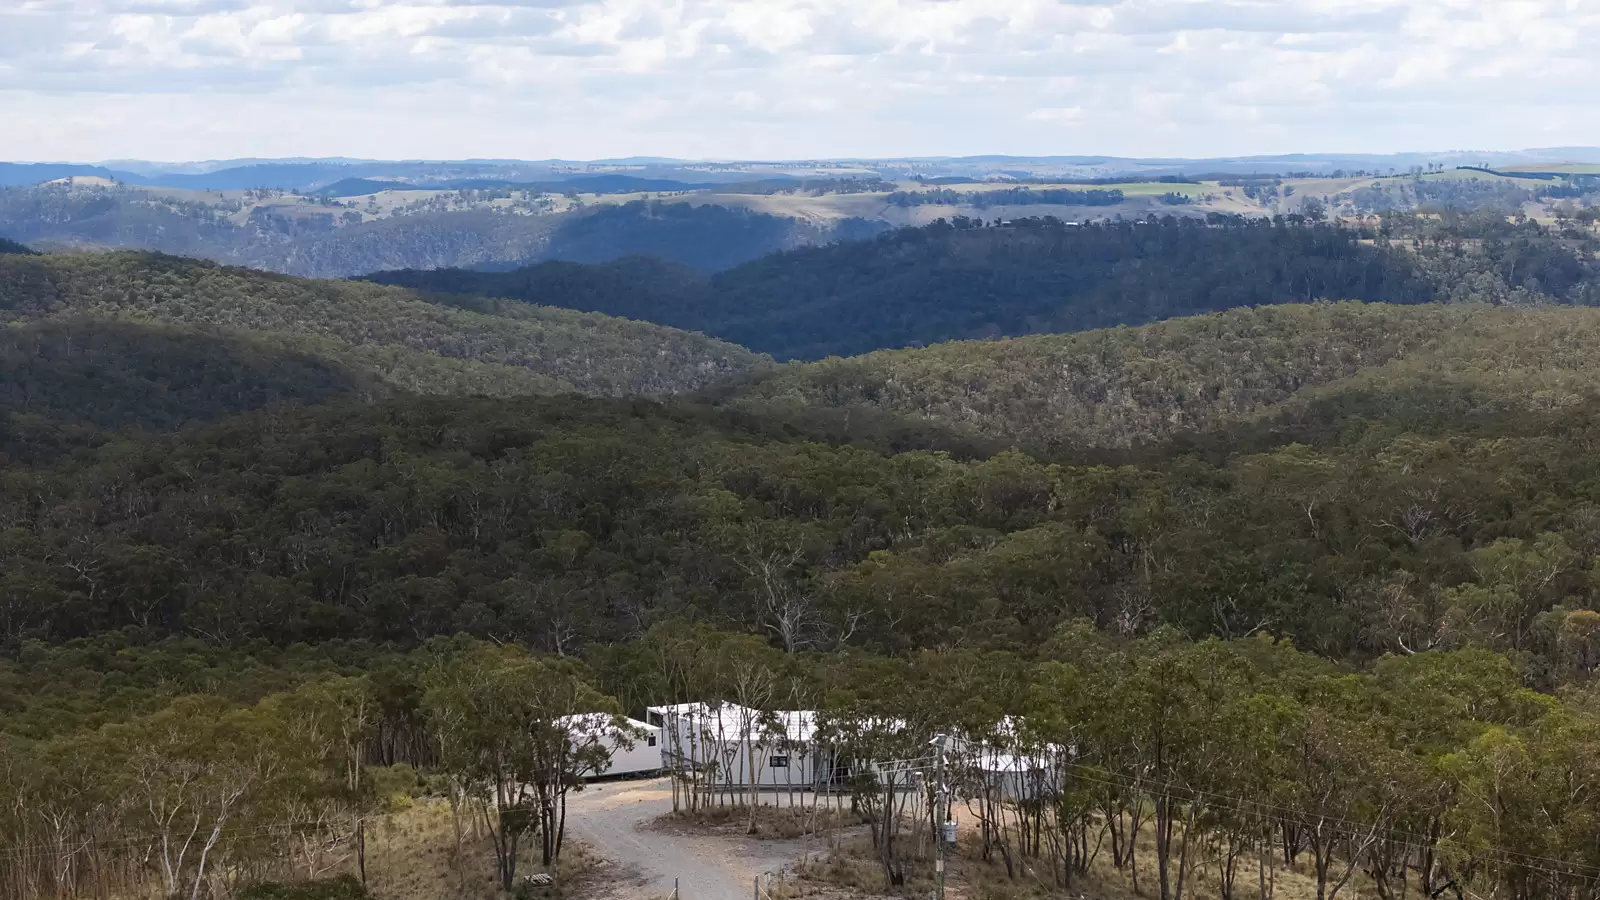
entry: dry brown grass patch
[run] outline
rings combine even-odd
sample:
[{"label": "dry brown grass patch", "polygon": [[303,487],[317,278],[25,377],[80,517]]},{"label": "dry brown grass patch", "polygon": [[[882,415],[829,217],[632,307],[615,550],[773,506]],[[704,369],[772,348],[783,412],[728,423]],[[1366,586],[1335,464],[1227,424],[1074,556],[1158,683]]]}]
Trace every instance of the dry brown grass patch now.
[{"label": "dry brown grass patch", "polygon": [[663,816],[657,820],[657,826],[670,831],[681,831],[726,836],[740,835],[762,840],[792,840],[834,832],[838,830],[864,824],[864,820],[848,810],[830,807],[762,805],[753,808],[743,805],[708,806],[692,811],[681,811]]}]

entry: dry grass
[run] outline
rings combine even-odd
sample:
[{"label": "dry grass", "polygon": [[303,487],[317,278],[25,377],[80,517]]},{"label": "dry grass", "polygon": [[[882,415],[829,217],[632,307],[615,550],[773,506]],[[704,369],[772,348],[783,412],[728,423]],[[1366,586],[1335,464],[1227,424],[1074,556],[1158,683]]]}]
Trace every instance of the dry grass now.
[{"label": "dry grass", "polygon": [[[1058,885],[1045,860],[1018,860],[1014,874],[1009,874],[998,852],[983,860],[980,840],[973,834],[965,834],[947,863],[946,893],[949,900],[1141,900],[1159,895],[1153,835],[1147,829],[1137,846],[1138,889],[1135,893],[1129,871],[1114,867],[1108,842],[1094,859],[1087,875],[1076,877],[1069,889]],[[934,868],[931,853],[918,853],[908,845],[905,855],[905,884],[893,890],[886,889],[884,875],[868,840],[863,838],[843,844],[830,858],[801,864],[773,893],[774,900],[827,899],[846,897],[925,897],[932,891]],[[1280,864],[1272,880],[1274,900],[1313,900],[1317,889],[1307,856],[1302,856],[1299,866],[1287,871]],[[1197,900],[1222,896],[1216,863],[1203,860],[1186,878],[1185,897]],[[1236,897],[1259,898],[1254,856],[1239,861],[1235,887]],[[1359,874],[1340,893],[1340,898],[1374,897],[1370,883]]]},{"label": "dry grass", "polygon": [[[502,900],[507,896],[498,890],[494,852],[485,837],[464,821],[460,852],[456,848],[456,831],[449,805],[440,800],[423,800],[407,805],[369,832],[367,844],[367,883],[377,900]],[[610,879],[605,864],[586,847],[569,840],[552,872],[555,882],[551,887],[531,888],[528,896],[537,900],[577,900],[603,892]],[[547,871],[540,863],[538,840],[526,841],[519,856],[518,876]],[[355,870],[352,862],[346,870]]]},{"label": "dry grass", "polygon": [[691,812],[683,811],[666,815],[657,820],[659,826],[668,830],[682,830],[714,835],[745,836],[763,840],[792,840],[829,833],[842,829],[864,824],[863,820],[846,809],[760,804],[753,809],[743,805],[709,806]]}]

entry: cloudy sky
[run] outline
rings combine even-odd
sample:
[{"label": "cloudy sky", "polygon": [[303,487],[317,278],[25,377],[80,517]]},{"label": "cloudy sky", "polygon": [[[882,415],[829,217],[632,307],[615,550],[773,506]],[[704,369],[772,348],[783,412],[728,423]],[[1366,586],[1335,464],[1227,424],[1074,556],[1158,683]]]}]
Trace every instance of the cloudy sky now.
[{"label": "cloudy sky", "polygon": [[17,160],[190,159],[259,156],[598,158],[636,154],[704,158],[788,158],[999,153],[1205,156],[1306,151],[1370,152],[1600,145],[1600,0],[0,0],[0,158]]}]

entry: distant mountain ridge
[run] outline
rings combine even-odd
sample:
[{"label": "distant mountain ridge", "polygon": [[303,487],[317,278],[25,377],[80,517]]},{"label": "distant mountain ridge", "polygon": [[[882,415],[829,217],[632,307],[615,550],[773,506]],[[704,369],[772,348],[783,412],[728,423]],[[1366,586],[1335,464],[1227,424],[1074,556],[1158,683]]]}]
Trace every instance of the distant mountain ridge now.
[{"label": "distant mountain ridge", "polygon": [[1051,174],[1176,174],[1186,171],[1280,174],[1290,172],[1390,168],[1406,169],[1416,165],[1506,165],[1547,162],[1600,163],[1600,147],[1569,147],[1504,151],[1458,151],[1389,153],[1311,153],[1197,158],[1161,157],[979,155],[960,157],[847,158],[802,160],[732,160],[702,161],[649,157],[609,160],[496,160],[390,161],[341,158],[268,160],[264,159],[215,160],[202,163],[169,163],[123,160],[93,164],[53,163],[0,163],[0,186],[35,184],[73,175],[103,177],[129,184],[207,190],[266,188],[312,191],[341,180],[366,178],[401,181],[426,186],[477,180],[500,182],[548,182],[609,175],[703,184],[852,171],[890,177],[958,175],[981,176],[1018,171]]},{"label": "distant mountain ridge", "polygon": [[991,157],[773,162],[627,160],[587,162],[298,160],[166,165],[128,162],[93,166],[0,164],[0,232],[41,249],[140,249],[190,255],[304,276],[345,277],[381,270],[459,267],[503,270],[551,259],[598,261],[649,254],[709,272],[727,269],[771,252],[869,238],[882,231],[965,217],[993,222],[1048,215],[1071,222],[1111,222],[1180,216],[1312,217],[1360,224],[1387,212],[1492,212],[1547,222],[1592,215],[1600,205],[1600,163],[1571,162],[1586,154],[1564,151],[1550,159],[1537,153],[1374,156],[1300,155],[1209,160],[1123,159],[1104,157]]},{"label": "distant mountain ridge", "polygon": [[876,233],[887,226],[851,219],[825,223],[722,206],[651,200],[589,206],[557,215],[479,205],[462,207],[424,205],[381,217],[303,197],[274,198],[255,204],[240,198],[151,195],[142,189],[53,187],[0,189],[0,232],[36,247],[98,250],[124,248],[152,250],[310,277],[345,277],[384,269],[501,266],[555,259],[596,262],[646,253],[706,271],[724,269],[775,251]]},{"label": "distant mountain ridge", "polygon": [[319,195],[331,197],[360,196],[386,190],[413,190],[421,188],[433,190],[490,190],[497,189],[561,193],[569,192],[603,194],[650,192],[673,192],[700,189],[713,185],[734,184],[739,182],[696,183],[664,178],[642,178],[619,174],[582,176],[564,180],[526,181],[486,178],[470,178],[420,184],[399,181],[353,178],[340,180],[314,191]]}]

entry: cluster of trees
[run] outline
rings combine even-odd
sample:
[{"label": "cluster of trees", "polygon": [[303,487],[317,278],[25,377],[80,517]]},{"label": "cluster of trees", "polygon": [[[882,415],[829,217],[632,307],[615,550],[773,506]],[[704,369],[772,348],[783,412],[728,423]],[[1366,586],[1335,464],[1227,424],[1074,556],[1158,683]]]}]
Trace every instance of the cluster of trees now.
[{"label": "cluster of trees", "polygon": [[[220,896],[236,885],[347,872],[365,879],[365,849],[392,796],[426,782],[452,805],[459,841],[482,840],[494,850],[495,879],[507,889],[530,854],[548,866],[562,851],[566,797],[630,738],[617,712],[670,701],[742,705],[772,751],[851,760],[843,796],[800,795],[802,805],[848,804],[868,823],[886,888],[900,886],[932,841],[933,737],[955,735],[944,776],[958,817],[1011,878],[1073,888],[1102,857],[1136,889],[1162,898],[1270,896],[1291,867],[1307,874],[1324,900],[1357,893],[1562,900],[1590,896],[1599,884],[1600,700],[1588,676],[1552,695],[1529,690],[1508,658],[1481,648],[1389,656],[1363,667],[1340,666],[1266,635],[1193,641],[1166,627],[1134,639],[1110,636],[1086,622],[1066,621],[1026,649],[955,648],[900,654],[786,652],[754,636],[665,620],[631,642],[587,646],[582,661],[456,638],[406,653],[359,645],[234,652],[263,671],[235,698],[242,681],[208,682],[195,661],[221,652],[174,643],[130,653],[103,639],[58,649],[35,647],[0,671],[12,684],[44,684],[66,667],[76,680],[52,702],[80,706],[104,683],[152,684],[153,712],[107,709],[87,724],[35,735],[0,721],[0,884],[21,898],[157,888],[174,897]],[[816,710],[815,738],[791,746],[776,714],[794,708]],[[684,794],[698,803],[748,803],[748,793],[713,789]]]},{"label": "cluster of trees", "polygon": [[885,201],[896,207],[910,207],[927,205],[964,206],[982,209],[999,206],[1054,205],[1083,206],[1113,206],[1122,203],[1125,199],[1122,191],[1114,189],[1036,189],[1026,186],[1021,187],[974,191],[957,191],[946,188],[915,191],[897,191],[889,194]]},{"label": "cluster of trees", "polygon": [[1083,329],[1145,322],[1226,308],[1334,297],[1402,302],[1425,300],[1427,291],[1408,256],[1362,243],[1359,234],[1340,228],[1231,220],[1211,225],[1191,219],[1174,219],[1070,226],[1055,220],[1025,220],[997,228],[957,222],[899,231],[871,241],[780,254],[723,274],[715,280],[719,295],[709,309],[723,323],[705,330],[783,358],[816,358],[955,339]]},{"label": "cluster of trees", "polygon": [[[205,689],[169,697],[155,711],[122,715],[112,707],[95,711],[102,723],[31,735],[0,718],[0,889],[17,898],[142,895],[153,889],[171,898],[221,897],[251,883],[309,880],[344,871],[366,883],[370,824],[391,812],[396,797],[419,791],[421,774],[449,803],[455,825],[455,864],[460,865],[463,841],[480,837],[494,849],[496,883],[510,892],[531,840],[546,868],[560,856],[565,836],[565,799],[587,777],[607,770],[613,751],[630,746],[633,734],[579,663],[459,639],[436,643],[411,655],[363,653],[372,670],[329,675],[326,658],[314,669],[279,668],[273,674],[292,688],[242,701]],[[160,667],[194,662],[177,646],[146,654],[129,674],[172,680]],[[37,648],[20,668],[51,667]],[[73,678],[94,672],[78,659]],[[272,896],[247,889],[240,896]]]},{"label": "cluster of trees", "polygon": [[1389,179],[1358,188],[1332,198],[1338,204],[1348,204],[1359,216],[1425,208],[1463,212],[1484,209],[1508,216],[1538,196],[1536,189],[1506,179]]},{"label": "cluster of trees", "polygon": [[1320,202],[1310,213],[1260,221],[1227,216],[1073,225],[1047,218],[1018,220],[999,227],[962,217],[863,241],[777,254],[704,279],[675,268],[634,260],[583,270],[534,267],[507,273],[431,272],[383,273],[377,280],[445,292],[465,292],[623,315],[711,333],[781,358],[813,359],[960,339],[1071,331],[1151,321],[1223,309],[1325,299],[1354,299],[1411,304],[1431,301],[1515,306],[1600,304],[1600,244],[1594,236],[1483,212],[1439,217],[1385,215],[1362,230],[1323,223]]},{"label": "cluster of trees", "polygon": [[[1354,672],[1265,637],[1192,642],[1165,628],[1137,640],[1112,639],[1086,623],[1066,623],[1034,652],[932,651],[896,658],[856,655],[789,659],[729,637],[677,626],[658,627],[633,646],[606,649],[598,664],[618,690],[634,696],[686,696],[754,707],[758,721],[798,699],[817,703],[817,742],[811,746],[784,746],[781,728],[769,737],[776,752],[816,752],[824,746],[851,762],[852,807],[868,820],[886,888],[906,882],[908,861],[931,843],[935,770],[928,747],[937,734],[957,737],[944,774],[958,817],[978,833],[984,858],[1001,861],[1010,877],[1072,888],[1102,854],[1138,889],[1161,898],[1271,896],[1288,867],[1308,869],[1320,899],[1361,891],[1392,899],[1417,891],[1428,896],[1582,897],[1600,887],[1600,827],[1592,813],[1600,785],[1600,708],[1592,686],[1575,687],[1556,698],[1525,689],[1505,657],[1473,650],[1388,658]],[[1153,837],[1154,853],[1137,849]]]},{"label": "cluster of trees", "polygon": [[211,897],[222,884],[287,876],[314,878],[356,857],[362,816],[377,810],[378,801],[362,778],[364,699],[352,680],[332,680],[245,707],[205,694],[181,697],[155,713],[34,742],[0,733],[0,844],[0,883],[9,897],[42,898],[157,891],[166,897]]},{"label": "cluster of trees", "polygon": [[1572,217],[1546,226],[1519,213],[1508,217],[1496,211],[1482,209],[1465,212],[1443,210],[1434,215],[1387,213],[1360,220],[1382,241],[1412,254],[1439,301],[1481,303],[1520,307],[1555,304],[1593,306],[1600,302],[1600,238]]},{"label": "cluster of trees", "polygon": [[[960,815],[980,836],[983,855],[1001,861],[1015,879],[1042,878],[1068,889],[1103,852],[1136,888],[1161,898],[1271,896],[1280,871],[1299,862],[1309,869],[1319,898],[1335,898],[1360,878],[1362,892],[1393,899],[1417,890],[1429,896],[1589,897],[1600,883],[1600,835],[1592,811],[1600,785],[1600,712],[1592,689],[1569,692],[1561,700],[1527,691],[1503,657],[1474,651],[1389,658],[1360,673],[1341,671],[1283,644],[1263,639],[1192,643],[1166,630],[1134,642],[1110,641],[1092,628],[1068,626],[1033,657],[943,651],[901,660],[856,659],[837,663],[822,675],[822,732],[839,738],[853,759],[926,759],[928,739],[938,733],[960,735],[980,746],[953,754],[948,772]],[[908,847],[895,847],[896,832],[887,827],[873,829],[887,885],[901,881]],[[866,774],[853,788],[867,811],[893,803],[882,775]],[[924,843],[934,824],[923,801],[920,826],[903,843]],[[1135,852],[1147,834],[1153,838],[1154,854]]]},{"label": "cluster of trees", "polygon": [[[1358,215],[1374,215],[1389,212],[1492,212],[1502,216],[1516,215],[1530,202],[1583,198],[1600,193],[1600,186],[1581,177],[1565,178],[1535,173],[1516,173],[1516,178],[1486,171],[1490,178],[1388,179],[1347,191],[1332,198],[1335,203],[1347,206]],[[1557,183],[1539,183],[1557,178]]]}]

